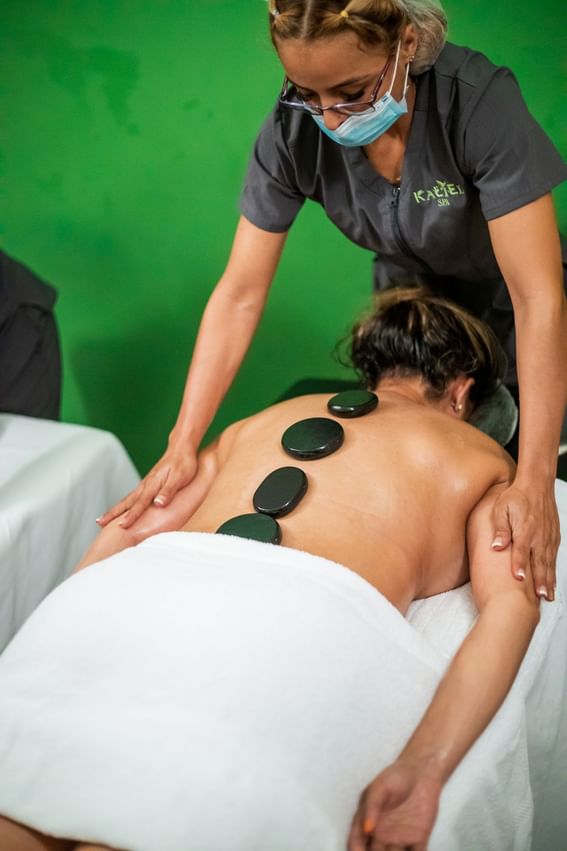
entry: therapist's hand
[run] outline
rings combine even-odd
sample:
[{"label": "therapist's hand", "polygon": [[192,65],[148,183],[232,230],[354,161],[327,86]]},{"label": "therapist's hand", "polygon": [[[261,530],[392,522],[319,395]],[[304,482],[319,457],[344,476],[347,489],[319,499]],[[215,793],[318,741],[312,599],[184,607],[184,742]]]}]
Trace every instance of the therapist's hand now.
[{"label": "therapist's hand", "polygon": [[192,481],[197,472],[198,462],[196,454],[185,446],[174,445],[169,447],[163,456],[154,466],[136,488],[97,520],[99,526],[105,526],[113,519],[122,514],[119,525],[125,528],[130,527],[144,512],[151,505],[158,507],[164,507],[169,504],[177,492]]},{"label": "therapist's hand", "polygon": [[425,851],[437,814],[442,786],[441,782],[427,775],[417,767],[398,760],[381,772],[363,793],[353,820],[348,842],[348,851],[415,851]]},{"label": "therapist's hand", "polygon": [[523,579],[530,564],[533,575],[535,592],[539,597],[552,601],[555,596],[555,563],[560,540],[560,526],[553,485],[525,487],[514,482],[510,487],[503,491],[495,503],[492,516],[494,532],[492,549],[501,550],[512,547],[511,565],[513,574],[519,579]]}]

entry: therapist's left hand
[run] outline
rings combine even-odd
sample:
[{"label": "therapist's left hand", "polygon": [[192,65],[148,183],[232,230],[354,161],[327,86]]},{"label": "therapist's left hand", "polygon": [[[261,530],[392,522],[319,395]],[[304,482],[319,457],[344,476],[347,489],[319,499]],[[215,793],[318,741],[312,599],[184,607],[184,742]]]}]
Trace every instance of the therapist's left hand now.
[{"label": "therapist's left hand", "polygon": [[531,485],[527,487],[515,481],[510,487],[503,491],[495,503],[492,514],[494,533],[492,548],[499,551],[511,546],[512,550],[511,566],[513,575],[521,580],[526,576],[527,567],[531,566],[535,591],[538,597],[553,601],[555,596],[555,564],[560,541],[560,527],[558,513],[555,499],[553,482],[546,486]]},{"label": "therapist's left hand", "polygon": [[425,851],[437,814],[442,786],[441,782],[429,776],[414,765],[398,760],[381,772],[362,794],[351,828],[347,851],[415,851]]}]

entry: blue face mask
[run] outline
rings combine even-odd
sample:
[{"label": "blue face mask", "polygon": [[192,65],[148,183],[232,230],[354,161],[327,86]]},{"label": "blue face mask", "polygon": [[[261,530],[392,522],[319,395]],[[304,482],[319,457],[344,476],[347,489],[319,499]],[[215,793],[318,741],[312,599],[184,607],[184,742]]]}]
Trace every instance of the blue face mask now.
[{"label": "blue face mask", "polygon": [[394,71],[390,89],[368,109],[363,112],[347,117],[335,131],[326,127],[323,116],[312,114],[313,119],[324,133],[334,141],[343,146],[352,147],[364,146],[372,142],[385,132],[403,115],[407,113],[406,93],[408,85],[409,64],[407,65],[402,99],[398,102],[392,97],[391,90],[397,71],[400,48],[400,42],[398,42]]}]

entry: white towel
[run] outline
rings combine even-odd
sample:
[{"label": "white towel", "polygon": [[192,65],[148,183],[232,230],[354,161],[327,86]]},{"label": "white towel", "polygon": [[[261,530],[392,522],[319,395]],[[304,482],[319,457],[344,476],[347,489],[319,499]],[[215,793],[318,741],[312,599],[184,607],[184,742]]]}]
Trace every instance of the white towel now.
[{"label": "white towel", "polygon": [[[167,532],[87,569],[61,585],[39,607],[0,658],[0,812],[48,833],[138,851],[343,851],[360,792],[399,752],[429,703],[447,662],[372,586],[345,567],[302,552],[226,536]],[[527,851],[532,818],[523,700],[513,690],[491,725],[462,762],[445,789],[429,851]]]}]

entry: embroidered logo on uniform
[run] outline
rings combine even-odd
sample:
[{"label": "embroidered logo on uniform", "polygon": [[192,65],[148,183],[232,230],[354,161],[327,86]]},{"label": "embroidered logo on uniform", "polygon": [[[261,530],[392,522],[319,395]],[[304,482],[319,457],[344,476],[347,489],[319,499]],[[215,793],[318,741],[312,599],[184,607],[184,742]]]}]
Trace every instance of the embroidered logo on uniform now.
[{"label": "embroidered logo on uniform", "polygon": [[421,189],[413,192],[414,198],[417,204],[433,201],[437,201],[437,206],[442,207],[451,206],[450,196],[465,195],[464,189],[458,184],[450,183],[446,181],[436,180],[435,184],[430,189]]}]

